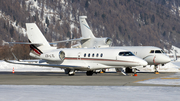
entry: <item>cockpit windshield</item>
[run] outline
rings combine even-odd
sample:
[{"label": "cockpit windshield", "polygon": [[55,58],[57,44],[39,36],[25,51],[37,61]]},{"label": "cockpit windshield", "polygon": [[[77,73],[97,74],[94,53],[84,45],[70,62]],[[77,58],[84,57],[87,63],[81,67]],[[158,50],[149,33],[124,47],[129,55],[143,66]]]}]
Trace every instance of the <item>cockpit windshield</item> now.
[{"label": "cockpit windshield", "polygon": [[135,55],[131,52],[119,52],[119,56],[133,56]]},{"label": "cockpit windshield", "polygon": [[161,53],[161,51],[159,50],[155,50],[155,53]]},{"label": "cockpit windshield", "polygon": [[162,50],[151,50],[150,53],[160,53],[164,54],[164,51]]}]

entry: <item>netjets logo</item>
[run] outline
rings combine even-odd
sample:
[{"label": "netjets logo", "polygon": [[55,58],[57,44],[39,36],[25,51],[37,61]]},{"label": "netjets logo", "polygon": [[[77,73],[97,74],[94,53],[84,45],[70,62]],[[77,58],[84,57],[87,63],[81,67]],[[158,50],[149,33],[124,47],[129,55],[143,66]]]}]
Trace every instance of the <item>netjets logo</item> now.
[{"label": "netjets logo", "polygon": [[83,24],[83,25],[89,29],[90,29],[87,25]]}]

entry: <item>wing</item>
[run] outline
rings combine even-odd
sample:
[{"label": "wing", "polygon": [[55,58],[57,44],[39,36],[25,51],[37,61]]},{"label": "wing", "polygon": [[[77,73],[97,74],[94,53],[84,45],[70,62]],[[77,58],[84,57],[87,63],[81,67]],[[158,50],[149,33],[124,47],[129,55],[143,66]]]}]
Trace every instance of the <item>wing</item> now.
[{"label": "wing", "polygon": [[60,41],[50,42],[50,44],[55,44],[63,42],[76,41],[87,40],[91,38],[78,38],[76,39],[64,40]]},{"label": "wing", "polygon": [[26,65],[39,66],[50,67],[61,68],[66,69],[66,68],[70,69],[81,70],[88,70],[89,69],[87,65],[87,67],[85,66],[78,66],[68,65],[64,65],[50,64],[40,64],[30,63],[26,63],[14,62],[6,60],[3,61],[14,64]]}]

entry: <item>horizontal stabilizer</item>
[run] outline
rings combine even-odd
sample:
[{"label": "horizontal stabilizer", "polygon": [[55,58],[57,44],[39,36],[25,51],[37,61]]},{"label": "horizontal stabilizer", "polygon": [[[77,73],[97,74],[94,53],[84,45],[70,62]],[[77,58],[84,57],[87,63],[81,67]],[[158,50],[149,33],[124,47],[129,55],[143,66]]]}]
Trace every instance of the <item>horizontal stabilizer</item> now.
[{"label": "horizontal stabilizer", "polygon": [[29,45],[33,44],[34,45],[44,45],[41,43],[35,43],[23,42],[7,42],[10,44],[25,44]]},{"label": "horizontal stabilizer", "polygon": [[68,65],[64,65],[50,64],[41,64],[27,63],[13,62],[9,61],[5,59],[4,61],[10,63],[14,64],[27,65],[38,66],[51,67],[61,68],[66,69],[66,68],[73,69],[88,69],[88,67],[82,66],[76,66]]}]

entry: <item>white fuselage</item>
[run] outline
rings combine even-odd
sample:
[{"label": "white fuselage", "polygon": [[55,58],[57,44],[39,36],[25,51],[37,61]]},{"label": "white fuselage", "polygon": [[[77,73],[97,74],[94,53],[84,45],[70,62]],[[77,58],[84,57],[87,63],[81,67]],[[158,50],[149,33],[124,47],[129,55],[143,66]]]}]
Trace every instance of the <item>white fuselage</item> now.
[{"label": "white fuselage", "polygon": [[[120,52],[130,52],[122,49],[116,49],[104,48],[96,49],[90,48],[92,49],[81,48],[77,48],[79,49],[59,49],[53,50],[49,52],[44,53],[39,56],[31,55],[31,56],[45,60],[47,60],[49,64],[54,64],[78,66],[82,67],[82,66],[87,67],[89,68],[77,68],[77,70],[93,70],[105,68],[111,68],[126,67],[139,66],[143,66],[147,65],[147,62],[137,57],[132,54],[131,56],[119,56]],[[61,60],[59,55],[60,51],[63,51],[65,54],[65,56],[63,60],[62,59]],[[72,69],[71,67],[70,69]]]},{"label": "white fuselage", "polygon": [[152,46],[124,46],[120,47],[110,47],[113,48],[120,48],[120,49],[122,48],[130,51],[135,55],[138,57],[139,57],[148,62],[149,65],[152,65],[165,64],[171,61],[169,57],[163,52],[161,48],[156,47]]}]

